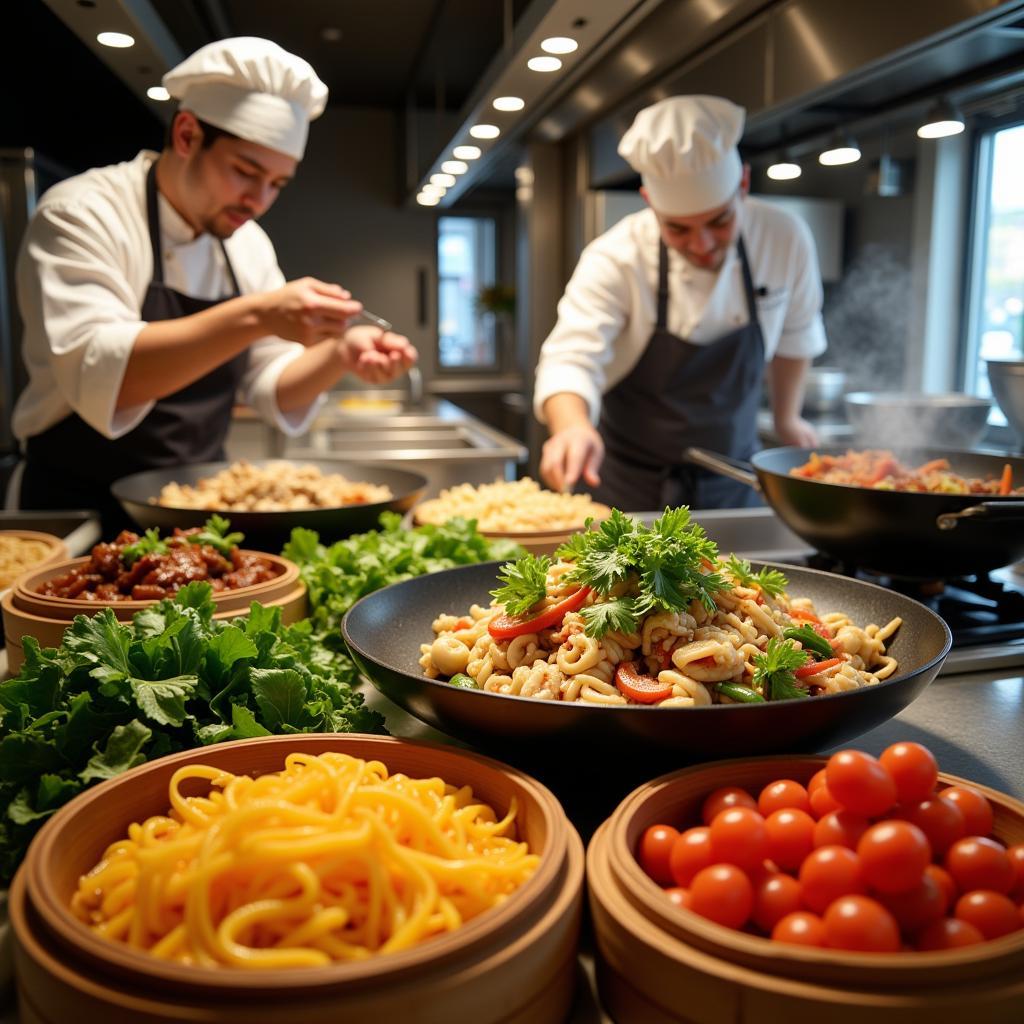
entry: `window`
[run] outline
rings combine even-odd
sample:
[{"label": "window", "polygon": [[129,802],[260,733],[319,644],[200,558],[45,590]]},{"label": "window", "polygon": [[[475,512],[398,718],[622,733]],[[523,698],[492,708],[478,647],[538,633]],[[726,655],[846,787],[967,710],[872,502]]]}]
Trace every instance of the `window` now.
[{"label": "window", "polygon": [[465,216],[444,216],[439,219],[438,252],[439,280],[439,363],[442,370],[498,369],[498,349],[494,316],[479,308],[478,299],[481,289],[494,285],[496,273],[496,223],[493,218]]},{"label": "window", "polygon": [[[965,368],[965,391],[991,398],[985,360],[991,358],[1024,358],[1024,190],[1021,186],[1021,169],[1024,165],[1024,123],[990,130],[979,137],[974,220],[975,229],[970,288],[971,304],[967,335],[967,356]],[[1006,419],[995,405],[990,422],[1004,424]]]}]

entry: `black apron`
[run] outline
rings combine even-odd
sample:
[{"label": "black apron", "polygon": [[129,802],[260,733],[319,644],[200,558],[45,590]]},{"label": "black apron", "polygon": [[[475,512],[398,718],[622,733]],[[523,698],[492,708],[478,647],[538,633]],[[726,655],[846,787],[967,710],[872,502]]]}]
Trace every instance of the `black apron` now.
[{"label": "black apron", "polygon": [[657,322],[647,346],[633,370],[603,397],[599,429],[607,451],[600,470],[601,484],[592,492],[595,499],[626,511],[655,511],[684,504],[694,508],[744,507],[762,504],[751,488],[682,461],[687,446],[698,446],[746,460],[758,449],[757,412],[761,400],[765,358],[763,336],[757,315],[755,294],[743,238],[739,239],[738,250],[749,317],[748,323],[705,345],[693,344],[667,330],[668,284],[668,255],[665,243],[659,243]]},{"label": "black apron", "polygon": [[[138,426],[113,441],[91,427],[75,412],[27,441],[20,499],[22,509],[98,508],[102,516],[104,538],[112,540],[120,530],[132,523],[109,492],[110,484],[127,475],[150,469],[225,459],[224,446],[236,393],[248,363],[248,351],[239,354],[196,381],[159,401]],[[200,299],[177,292],[164,283],[155,168],[154,161],[146,181],[147,216],[153,255],[153,276],[143,300],[140,318],[148,322],[171,320],[205,310],[240,294],[235,275],[222,242],[221,246],[232,287],[231,294],[217,300]]]}]

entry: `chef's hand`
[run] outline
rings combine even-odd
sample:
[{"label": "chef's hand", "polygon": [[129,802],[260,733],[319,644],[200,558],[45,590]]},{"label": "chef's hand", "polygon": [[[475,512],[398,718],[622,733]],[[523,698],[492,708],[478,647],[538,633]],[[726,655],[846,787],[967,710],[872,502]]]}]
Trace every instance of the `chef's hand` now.
[{"label": "chef's hand", "polygon": [[336,343],[349,371],[367,383],[374,384],[388,383],[404,373],[417,361],[417,351],[405,336],[392,332],[385,332],[373,325],[358,325],[348,329]]},{"label": "chef's hand", "polygon": [[258,316],[267,333],[308,346],[343,335],[347,329],[350,321],[362,311],[362,304],[351,298],[351,294],[339,285],[323,282],[311,277],[306,277],[288,283],[280,288],[254,296]]},{"label": "chef's hand", "polygon": [[798,416],[788,420],[775,420],[775,432],[782,445],[806,448],[815,447],[820,443],[817,431],[809,422]]},{"label": "chef's hand", "polygon": [[543,446],[540,467],[540,473],[544,481],[556,491],[570,491],[581,477],[588,486],[595,487],[601,482],[598,472],[604,457],[604,444],[597,430],[590,423],[569,426],[552,434]]}]

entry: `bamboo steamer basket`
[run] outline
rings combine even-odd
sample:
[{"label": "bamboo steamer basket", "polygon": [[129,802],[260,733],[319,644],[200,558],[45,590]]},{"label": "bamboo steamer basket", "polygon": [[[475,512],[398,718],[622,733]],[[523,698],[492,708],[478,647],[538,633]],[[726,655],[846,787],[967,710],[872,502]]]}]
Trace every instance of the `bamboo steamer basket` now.
[{"label": "bamboo steamer basket", "polygon": [[[261,1024],[365,1024],[365,1020],[400,1021],[406,1024],[449,1024],[456,1019],[479,1024],[554,1024],[565,1019],[574,993],[584,858],[581,842],[552,793],[530,777],[490,759],[449,748],[377,736],[320,734],[270,737],[217,745],[162,758],[93,788],[69,803],[40,831],[12,885],[10,911],[15,943],[15,968],[22,1020],[50,1024],[77,1018],[119,1024],[168,1024],[173,1021]],[[256,971],[196,968],[166,962],[101,938],[71,915],[68,906],[79,876],[96,862],[108,843],[121,836],[130,822],[167,810],[167,785],[173,772],[185,763],[202,762],[237,772],[257,773],[280,770],[286,754],[297,750],[314,754],[332,750],[383,761],[391,771],[416,776],[439,776],[456,785],[471,784],[476,795],[502,813],[516,799],[520,834],[542,858],[535,874],[508,899],[457,930],[401,952],[321,968]]]},{"label": "bamboo steamer basket", "polygon": [[[34,613],[19,606],[19,593],[13,588],[0,599],[9,672],[16,675],[24,662],[24,649],[21,640],[24,636],[32,636],[44,647],[58,647],[61,643],[65,630],[70,627],[76,614],[94,615],[104,608],[111,608],[120,622],[129,622],[132,614],[158,602],[101,602],[69,601],[62,599],[64,605],[54,605],[48,615]],[[308,598],[306,585],[296,577],[288,590],[273,596],[260,592],[260,585],[239,589],[249,591],[247,601],[231,601],[232,607],[224,608],[215,593],[214,601],[218,608],[212,619],[224,621],[248,615],[252,601],[259,601],[264,607],[281,607],[283,624],[288,625],[305,618],[308,613]],[[134,605],[133,613],[126,615],[122,612],[123,605]]]},{"label": "bamboo steamer basket", "polygon": [[[825,758],[781,756],[710,763],[663,776],[629,794],[596,833],[587,854],[589,896],[599,953],[604,969],[599,974],[606,1003],[617,1022],[642,1020],[654,1024],[750,1024],[782,1019],[788,1024],[861,1024],[869,1015],[874,1024],[961,1024],[967,1016],[975,1024],[1024,1020],[1024,929],[992,941],[945,952],[874,954],[794,946],[721,926],[690,912],[676,908],[642,869],[633,854],[645,829],[655,823],[677,824],[699,821],[701,803],[710,791],[725,785],[745,787],[753,794],[775,779],[791,778],[804,783],[827,762]],[[970,784],[984,793],[994,809],[993,834],[1008,845],[1024,842],[1024,804],[998,792],[941,772],[938,785]]]},{"label": "bamboo steamer basket", "polygon": [[[40,560],[26,568],[25,572],[32,572],[42,567],[67,559],[69,553],[66,545],[63,540],[55,535],[43,532],[29,530],[13,529],[11,530],[0,530],[0,536],[13,539],[38,542],[47,546],[47,551]],[[0,592],[16,584],[23,572],[6,584],[0,579]]]}]

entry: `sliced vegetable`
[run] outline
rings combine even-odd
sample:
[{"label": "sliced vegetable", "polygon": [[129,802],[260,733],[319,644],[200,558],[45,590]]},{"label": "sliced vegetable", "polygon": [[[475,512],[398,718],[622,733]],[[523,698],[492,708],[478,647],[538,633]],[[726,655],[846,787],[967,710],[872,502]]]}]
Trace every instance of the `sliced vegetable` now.
[{"label": "sliced vegetable", "polygon": [[1001,495],[1010,495],[1013,484],[1013,472],[1011,464],[1006,463],[1002,471],[998,493]]},{"label": "sliced vegetable", "polygon": [[479,684],[474,678],[463,673],[457,673],[449,679],[450,685],[460,688],[469,689],[479,689]]},{"label": "sliced vegetable", "polygon": [[765,702],[765,698],[758,692],[748,687],[736,683],[726,682],[715,684],[715,688],[718,693],[731,699],[743,703],[750,703]]},{"label": "sliced vegetable", "polygon": [[819,634],[812,624],[806,623],[802,626],[786,628],[783,632],[783,638],[800,642],[804,649],[818,655],[821,660],[833,657],[832,646],[826,638]]},{"label": "sliced vegetable", "polygon": [[796,669],[794,673],[796,678],[806,678],[820,673],[843,663],[843,659],[838,657],[828,658],[828,659],[808,664]]},{"label": "sliced vegetable", "polygon": [[508,639],[547,628],[561,622],[564,615],[581,607],[590,593],[590,587],[582,587],[571,595],[532,618],[502,614],[492,619],[488,626],[489,633],[496,639]]},{"label": "sliced vegetable", "polygon": [[616,671],[616,687],[628,698],[642,704],[652,704],[668,698],[673,693],[671,684],[662,683],[657,679],[651,676],[639,673],[635,662],[621,662]]}]

